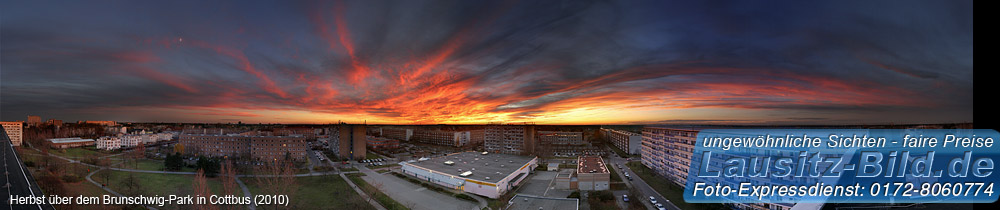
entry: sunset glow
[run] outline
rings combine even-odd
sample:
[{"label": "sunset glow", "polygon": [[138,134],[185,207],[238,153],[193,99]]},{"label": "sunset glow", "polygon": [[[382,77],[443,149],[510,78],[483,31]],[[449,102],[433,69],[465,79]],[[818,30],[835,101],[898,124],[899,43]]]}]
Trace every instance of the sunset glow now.
[{"label": "sunset glow", "polygon": [[[656,5],[578,1],[559,2],[505,1],[478,3],[459,1],[431,6],[408,1],[391,4],[340,1],[327,3],[313,2],[293,6],[220,3],[196,9],[169,2],[111,13],[103,5],[79,2],[53,10],[23,9],[46,14],[4,10],[2,21],[2,120],[18,120],[28,114],[60,117],[69,120],[106,120],[154,122],[335,123],[339,121],[375,124],[469,124],[493,122],[529,122],[553,124],[733,123],[740,124],[940,123],[972,121],[972,17],[924,4],[927,8],[890,8],[886,11],[859,10],[855,8],[882,8],[875,2],[833,6],[788,4],[780,7],[751,3],[728,7],[692,2]],[[13,3],[22,8],[41,8],[49,6],[31,1]],[[764,14],[797,13],[795,20]]]}]

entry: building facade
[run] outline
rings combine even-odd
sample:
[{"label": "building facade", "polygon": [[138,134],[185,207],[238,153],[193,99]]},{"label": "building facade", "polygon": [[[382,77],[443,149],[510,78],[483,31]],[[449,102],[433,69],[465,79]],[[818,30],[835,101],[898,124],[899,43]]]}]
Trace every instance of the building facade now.
[{"label": "building facade", "polygon": [[533,156],[523,156],[500,154],[491,154],[472,152],[462,152],[440,157],[422,159],[412,162],[400,162],[402,172],[407,175],[452,189],[471,193],[495,199],[503,195],[521,183],[532,171],[537,165],[538,158]]},{"label": "building facade", "polygon": [[179,143],[184,146],[184,153],[192,155],[203,155],[211,157],[247,157],[257,161],[265,161],[282,160],[287,157],[293,160],[300,161],[306,159],[306,152],[307,148],[305,138],[301,136],[262,136],[249,133],[225,134],[184,133],[180,137]]},{"label": "building facade", "polygon": [[34,127],[40,125],[42,122],[42,118],[39,116],[28,115],[27,118],[26,124],[25,125],[29,127]]},{"label": "building facade", "polygon": [[104,136],[96,140],[96,149],[113,150],[122,148],[122,142],[121,138],[112,136]]},{"label": "building facade", "polygon": [[610,129],[606,129],[602,128],[601,131],[605,133],[605,138],[615,147],[621,150],[626,153],[631,154],[641,154],[642,136],[643,135],[625,131]]},{"label": "building facade", "polygon": [[367,140],[366,129],[366,125],[340,124],[336,129],[332,129],[332,132],[330,136],[330,145],[329,143],[330,150],[339,155],[340,158],[345,158],[357,160],[365,159],[366,155],[366,146]]},{"label": "building facade", "polygon": [[398,128],[388,127],[384,127],[382,128],[381,129],[381,135],[388,138],[395,139],[402,141],[410,141],[412,136],[414,135],[413,130],[413,129]]},{"label": "building facade", "polygon": [[603,160],[600,156],[581,156],[578,158],[577,177],[579,190],[593,190],[597,191],[610,189],[610,173]]},{"label": "building facade", "polygon": [[483,132],[481,130],[471,131],[459,131],[433,130],[409,129],[411,134],[410,141],[421,143],[457,147],[462,147],[470,145],[477,141],[482,139]]},{"label": "building facade", "polygon": [[641,163],[658,174],[665,177],[672,182],[680,186],[684,186],[688,175],[692,154],[696,140],[696,136],[699,130],[693,129],[661,128],[662,127],[646,127],[642,129]]},{"label": "building facade", "polygon": [[536,141],[535,140],[535,126],[528,124],[488,124],[484,131],[484,147],[487,151],[495,153],[520,155],[535,154]]},{"label": "building facade", "polygon": [[92,139],[84,139],[77,137],[70,138],[60,138],[46,139],[50,144],[50,148],[60,149],[89,146],[95,145],[96,141]]},{"label": "building facade", "polygon": [[382,137],[367,136],[367,147],[372,150],[382,151],[383,150],[394,150],[399,149],[399,140]]},{"label": "building facade", "polygon": [[23,141],[23,130],[24,124],[21,122],[0,122],[0,124],[6,132],[13,146],[20,146]]}]

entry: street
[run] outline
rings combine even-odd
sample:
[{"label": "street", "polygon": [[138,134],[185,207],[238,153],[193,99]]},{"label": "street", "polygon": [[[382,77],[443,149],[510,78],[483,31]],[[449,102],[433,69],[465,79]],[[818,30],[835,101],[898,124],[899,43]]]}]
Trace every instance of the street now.
[{"label": "street", "polygon": [[[612,153],[609,157],[610,166],[621,175],[627,186],[631,188],[636,188],[641,195],[631,199],[633,200],[629,202],[643,202],[649,209],[656,209],[649,201],[649,196],[653,196],[659,203],[663,203],[666,208],[670,210],[681,210],[677,206],[657,192],[625,165],[628,161]],[[626,173],[630,174],[633,180],[631,181],[624,177],[625,172]],[[619,163],[622,166],[619,170]],[[616,199],[621,199],[620,196]]]}]

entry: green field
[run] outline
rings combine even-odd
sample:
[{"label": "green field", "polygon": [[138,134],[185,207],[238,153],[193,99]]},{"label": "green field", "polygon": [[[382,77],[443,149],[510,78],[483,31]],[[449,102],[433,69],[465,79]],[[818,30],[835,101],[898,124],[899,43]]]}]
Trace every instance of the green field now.
[{"label": "green field", "polygon": [[654,174],[652,170],[638,162],[634,161],[626,164],[638,176],[651,187],[681,209],[690,210],[708,210],[727,209],[726,207],[720,204],[698,203],[685,203],[683,197],[683,188],[674,184],[665,178]]},{"label": "green field", "polygon": [[[106,184],[110,188],[115,191],[125,195],[184,195],[195,194],[193,185],[194,175],[159,174],[147,173],[138,173],[108,170],[104,170],[95,174],[92,178],[99,183]],[[216,195],[222,195],[223,189],[219,178],[209,178],[207,182],[210,192]],[[131,174],[137,182],[137,187],[129,189],[123,181]],[[104,176],[106,174],[110,175],[106,180]],[[241,192],[237,187],[236,192]],[[242,196],[242,192],[236,195]]]},{"label": "green field", "polygon": [[409,209],[400,203],[394,200],[384,193],[381,192],[376,188],[371,185],[361,178],[364,174],[349,174],[348,177],[353,182],[367,194],[374,197],[378,203],[379,203],[384,207],[389,210],[405,210]]},{"label": "green field", "polygon": [[[296,189],[294,193],[288,193],[291,203],[288,208],[280,208],[283,209],[341,209],[364,210],[371,210],[375,208],[362,199],[339,175],[320,176],[296,177],[295,182]],[[252,178],[241,178],[245,183],[253,194],[256,195],[263,193],[260,185]],[[262,206],[257,209],[269,209]]]},{"label": "green field", "polygon": [[366,154],[366,159],[374,159],[381,158],[381,156],[378,156],[380,155],[373,153],[369,152],[367,153]]},{"label": "green field", "polygon": [[49,153],[73,159],[77,159],[90,156],[98,156],[104,154],[94,150],[90,150],[96,148],[92,146],[88,146],[90,147],[80,148],[54,149],[49,149]]}]

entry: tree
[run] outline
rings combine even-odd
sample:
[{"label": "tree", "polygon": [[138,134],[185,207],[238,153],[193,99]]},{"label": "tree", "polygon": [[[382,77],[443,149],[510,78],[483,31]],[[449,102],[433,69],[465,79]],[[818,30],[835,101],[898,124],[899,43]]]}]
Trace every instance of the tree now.
[{"label": "tree", "polygon": [[219,162],[215,160],[208,158],[204,156],[199,156],[197,161],[196,164],[196,168],[197,168],[204,171],[205,175],[209,177],[216,177],[219,172],[220,166]]},{"label": "tree", "polygon": [[295,182],[295,177],[294,177],[296,170],[290,161],[272,161],[274,162],[269,162],[260,167],[254,167],[255,179],[258,186],[263,186],[264,194],[279,195],[283,194],[285,195],[294,196],[297,186]]},{"label": "tree", "polygon": [[[193,185],[194,193],[198,196],[207,197],[205,198],[209,197],[214,194],[212,194],[207,183],[207,179],[204,170],[199,169],[196,174],[194,179],[192,183]],[[195,209],[206,210],[217,210],[219,209],[217,205],[207,204],[200,205],[194,205]]]},{"label": "tree", "polygon": [[[231,160],[225,160],[221,167],[221,180],[223,188],[223,195],[237,195],[238,193],[237,189],[239,188],[238,186],[236,174],[234,167]],[[223,205],[222,208],[225,209],[242,209],[242,206],[232,205]]]},{"label": "tree", "polygon": [[174,153],[176,154],[171,154],[167,156],[164,162],[165,169],[168,170],[174,171],[182,169],[184,165],[183,158],[180,153]]},{"label": "tree", "polygon": [[176,153],[183,154],[185,148],[183,144],[178,143],[174,145],[173,152]]}]

